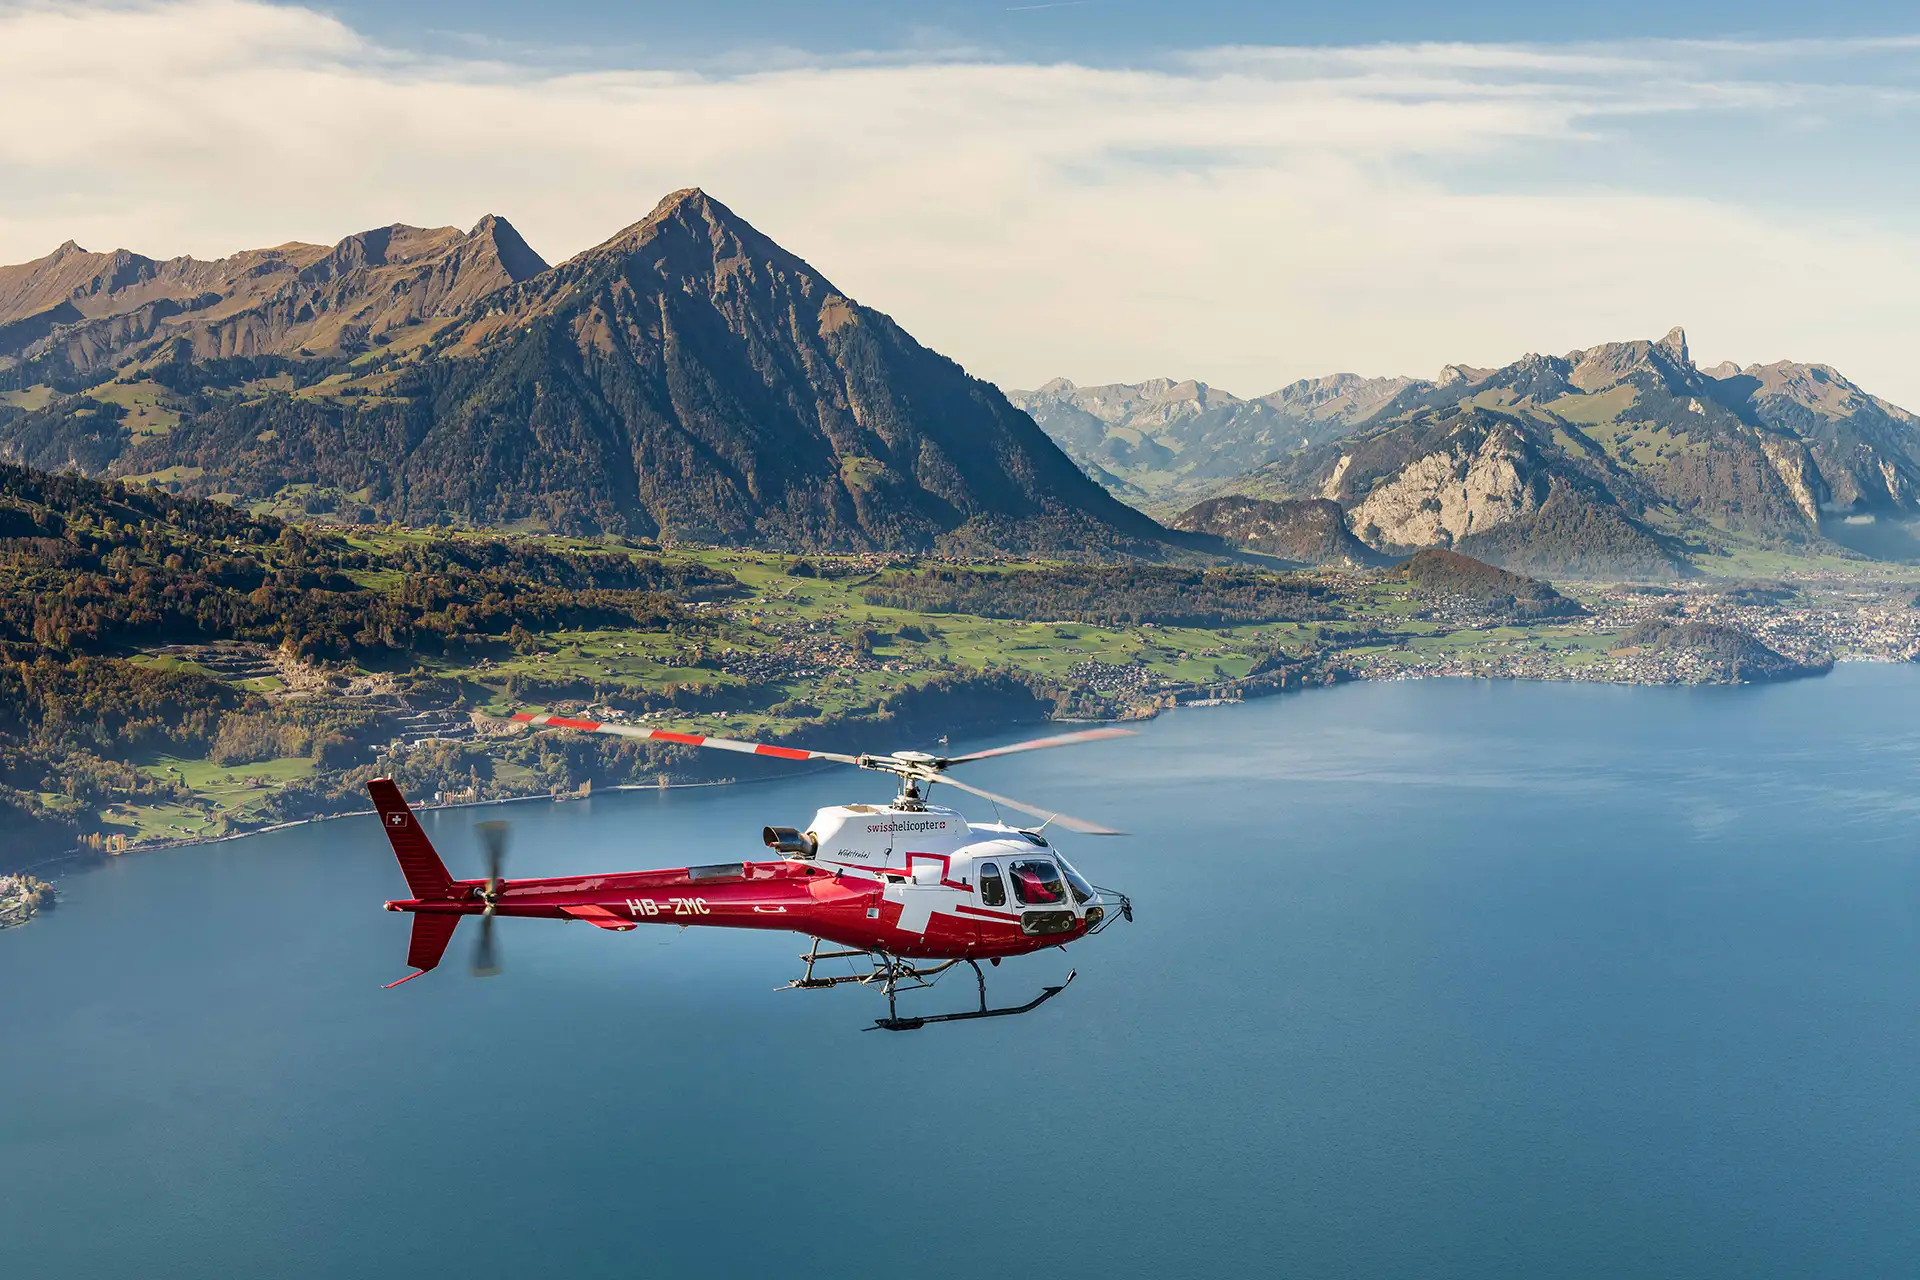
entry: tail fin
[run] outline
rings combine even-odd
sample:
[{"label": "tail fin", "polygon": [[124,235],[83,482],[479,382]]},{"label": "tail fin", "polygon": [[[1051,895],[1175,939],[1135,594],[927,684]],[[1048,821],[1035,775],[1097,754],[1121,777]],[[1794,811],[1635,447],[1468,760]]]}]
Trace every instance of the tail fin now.
[{"label": "tail fin", "polygon": [[[367,782],[367,789],[382,819],[383,826],[413,896],[416,900],[447,900],[454,897],[452,879],[393,781],[387,778],[376,778]],[[415,931],[416,946],[419,941],[421,920],[416,918]],[[445,946],[445,938],[440,941],[440,950]]]},{"label": "tail fin", "polygon": [[402,979],[383,985],[390,990],[437,967],[462,917],[458,914],[446,913],[416,913],[413,917],[411,937],[407,963],[415,970]]},{"label": "tail fin", "polygon": [[435,968],[440,961],[462,917],[456,914],[416,913],[414,917],[407,963],[414,968],[423,972]]}]

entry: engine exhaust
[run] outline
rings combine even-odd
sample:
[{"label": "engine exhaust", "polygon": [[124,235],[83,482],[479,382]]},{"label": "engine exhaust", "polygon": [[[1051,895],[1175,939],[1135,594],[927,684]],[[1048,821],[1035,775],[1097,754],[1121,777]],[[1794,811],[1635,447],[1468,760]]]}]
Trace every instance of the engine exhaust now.
[{"label": "engine exhaust", "polygon": [[792,828],[768,826],[763,831],[763,841],[767,847],[780,853],[812,858],[817,852],[817,839],[810,833],[802,833]]}]

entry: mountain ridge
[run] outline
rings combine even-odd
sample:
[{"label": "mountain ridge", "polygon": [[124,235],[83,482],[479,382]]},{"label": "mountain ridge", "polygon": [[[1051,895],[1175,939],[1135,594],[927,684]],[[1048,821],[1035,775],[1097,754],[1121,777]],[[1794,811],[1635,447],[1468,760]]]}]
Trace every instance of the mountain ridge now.
[{"label": "mountain ridge", "polygon": [[[885,314],[850,299],[820,272],[698,188],[682,189],[600,244],[526,277],[470,286],[474,256],[510,275],[501,219],[463,235],[390,228],[349,237],[325,252],[301,252],[301,287],[338,298],[360,330],[324,353],[294,344],[314,316],[279,319],[294,295],[279,291],[258,341],[214,341],[219,329],[199,321],[191,336],[132,339],[115,351],[112,384],[26,414],[3,433],[6,453],[30,464],[166,479],[188,491],[254,500],[298,492],[310,515],[351,508],[373,518],[612,532],[703,542],[846,550],[962,548],[1024,554],[1163,554],[1194,537],[1169,532],[1090,481],[1001,391],[917,342]],[[204,372],[191,407],[167,400],[178,422],[134,433],[111,410],[139,380],[180,382],[183,364]]]},{"label": "mountain ridge", "polygon": [[[1522,572],[1592,576],[1670,577],[1688,572],[1691,557],[1747,542],[1800,552],[1920,557],[1906,524],[1920,513],[1920,417],[1865,391],[1829,366],[1785,361],[1701,370],[1694,364],[1684,329],[1676,327],[1660,338],[1601,343],[1555,356],[1531,353],[1497,369],[1447,364],[1434,379],[1373,379],[1383,393],[1283,455],[1206,489],[1212,495],[1290,502],[1320,499],[1341,503],[1354,533],[1375,550],[1400,555],[1425,546],[1453,547]],[[1060,411],[1036,415],[1094,475],[1105,471],[1110,488],[1145,506],[1167,505],[1177,486],[1149,495],[1120,465],[1104,469]],[[1043,393],[1057,401],[1079,390],[1058,378]],[[1103,387],[1109,422],[1126,395]],[[1177,384],[1161,380],[1137,385],[1137,398]],[[1203,447],[1195,429],[1181,446]],[[1181,516],[1175,525],[1216,527]]]},{"label": "mountain ridge", "polygon": [[1151,507],[1170,506],[1302,447],[1338,435],[1411,380],[1339,374],[1296,381],[1264,396],[1245,400],[1202,382],[1161,378],[1133,384],[1106,384],[1082,387],[1058,377],[1031,391],[1009,391],[1009,399],[1032,416],[1078,464],[1115,491]]},{"label": "mountain ridge", "polygon": [[71,373],[89,374],[160,340],[182,340],[194,358],[357,351],[397,330],[459,313],[490,292],[548,268],[508,221],[490,213],[465,234],[453,227],[421,228],[399,223],[355,233],[330,246],[293,242],[212,259],[155,259],[123,249],[91,254],[70,240],[42,259],[0,269],[0,356],[28,362],[51,358]]}]

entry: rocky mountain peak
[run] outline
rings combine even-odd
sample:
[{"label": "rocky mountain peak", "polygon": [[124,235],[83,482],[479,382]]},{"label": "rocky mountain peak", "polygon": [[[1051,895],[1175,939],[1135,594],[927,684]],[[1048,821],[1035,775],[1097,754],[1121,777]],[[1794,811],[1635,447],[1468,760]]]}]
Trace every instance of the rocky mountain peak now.
[{"label": "rocky mountain peak", "polygon": [[731,217],[731,212],[711,199],[702,188],[695,186],[679,189],[669,193],[661,198],[650,217],[657,218],[671,211],[690,205],[698,209],[700,216],[712,218],[716,209]]},{"label": "rocky mountain peak", "polygon": [[489,214],[482,217],[469,234],[471,240],[490,245],[501,266],[513,282],[517,283],[549,269],[549,264],[524,239],[514,226],[504,217]]},{"label": "rocky mountain peak", "polygon": [[711,235],[717,232],[737,236],[743,231],[757,233],[729,209],[696,186],[676,191],[662,198],[646,216],[624,228],[604,243],[585,252],[590,255],[615,248],[630,249],[659,238],[675,228]]},{"label": "rocky mountain peak", "polygon": [[1443,387],[1481,382],[1498,370],[1455,364],[1451,364],[1443,367],[1435,381],[1435,385]]},{"label": "rocky mountain peak", "polygon": [[[805,300],[811,309],[843,294],[816,269],[756,229],[749,222],[699,188],[686,188],[666,196],[645,218],[563,264],[563,274],[570,279],[640,273],[650,277],[697,285],[710,291],[725,292],[741,288],[776,289]],[[839,307],[832,318],[836,321],[852,319],[854,312]]]},{"label": "rocky mountain peak", "polygon": [[1637,374],[1651,374],[1675,389],[1697,389],[1704,381],[1691,362],[1684,331],[1677,326],[1657,342],[1644,339],[1607,343],[1570,353],[1564,358],[1571,367],[1569,379],[1572,385],[1588,393],[1600,392]]}]

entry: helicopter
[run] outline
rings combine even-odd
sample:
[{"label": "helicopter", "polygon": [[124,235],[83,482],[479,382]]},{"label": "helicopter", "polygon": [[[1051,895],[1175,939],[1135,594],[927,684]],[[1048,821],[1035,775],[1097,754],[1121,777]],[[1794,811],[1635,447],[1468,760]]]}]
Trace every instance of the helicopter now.
[{"label": "helicopter", "polygon": [[[1020,1006],[989,1007],[982,959],[997,967],[1004,959],[1075,942],[1134,916],[1127,895],[1095,886],[1047,839],[1049,827],[1090,835],[1120,835],[1111,828],[1001,796],[947,776],[950,767],[975,761],[1132,735],[1133,731],[1108,725],[955,756],[918,751],[845,754],[533,713],[509,717],[530,726],[641,738],[791,761],[846,764],[895,776],[899,791],[887,805],[852,803],[818,809],[807,829],[767,826],[761,834],[770,859],[559,878],[505,879],[508,825],[498,821],[477,824],[488,872],[482,880],[454,880],[392,778],[373,778],[366,785],[412,896],[386,902],[385,909],[414,916],[407,963],[415,971],[386,986],[396,987],[438,967],[462,918],[480,917],[471,973],[484,978],[500,972],[493,922],[503,916],[580,920],[623,933],[644,924],[787,930],[812,938],[802,973],[782,989],[826,989],[849,983],[885,992],[889,1013],[873,1027],[898,1032],[938,1023],[1025,1014],[1070,986],[1075,972]],[[931,986],[940,975],[962,963],[972,968],[978,988],[977,1009],[902,1017],[897,993]],[[927,793],[939,782],[1043,821],[1036,827],[970,821],[956,810],[927,803]],[[849,973],[816,973],[817,964],[846,960]]]}]

